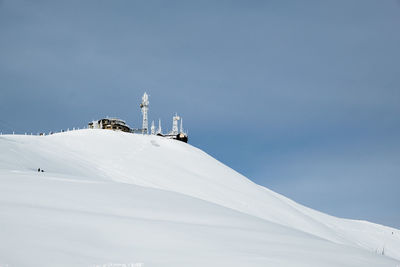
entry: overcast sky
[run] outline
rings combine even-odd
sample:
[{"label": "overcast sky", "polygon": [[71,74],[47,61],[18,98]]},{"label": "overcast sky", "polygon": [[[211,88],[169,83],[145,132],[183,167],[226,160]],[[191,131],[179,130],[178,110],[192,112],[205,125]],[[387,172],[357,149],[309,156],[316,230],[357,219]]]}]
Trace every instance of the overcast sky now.
[{"label": "overcast sky", "polygon": [[33,1],[0,0],[0,132],[46,132],[87,125],[89,121],[106,116],[116,116],[126,120],[132,127],[139,127],[141,119],[139,103],[144,90],[150,94],[150,119],[162,119],[164,129],[171,129],[173,113],[178,112],[184,119],[184,127],[189,130],[190,142],[256,182],[315,209],[337,216],[371,221],[400,228],[400,2],[394,0],[266,1]]}]

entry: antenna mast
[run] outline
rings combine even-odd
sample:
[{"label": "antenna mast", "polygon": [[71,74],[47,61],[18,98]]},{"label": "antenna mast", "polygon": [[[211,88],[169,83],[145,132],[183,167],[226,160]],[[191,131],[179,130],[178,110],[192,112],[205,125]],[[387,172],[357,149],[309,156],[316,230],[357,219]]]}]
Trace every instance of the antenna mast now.
[{"label": "antenna mast", "polygon": [[140,105],[141,110],[142,112],[143,118],[142,129],[142,133],[144,134],[148,134],[148,108],[149,104],[148,97],[147,93],[145,92],[142,98],[142,102]]},{"label": "antenna mast", "polygon": [[184,133],[183,126],[183,118],[181,118],[180,123],[180,133]]},{"label": "antenna mast", "polygon": [[162,119],[159,119],[159,123],[158,127],[157,134],[162,134],[161,120]]},{"label": "antenna mast", "polygon": [[175,116],[174,115],[173,119],[172,134],[175,135],[177,135],[179,132],[178,126],[178,122],[180,119],[180,118],[176,113]]},{"label": "antenna mast", "polygon": [[154,120],[152,121],[151,130],[151,135],[155,135],[155,127]]}]

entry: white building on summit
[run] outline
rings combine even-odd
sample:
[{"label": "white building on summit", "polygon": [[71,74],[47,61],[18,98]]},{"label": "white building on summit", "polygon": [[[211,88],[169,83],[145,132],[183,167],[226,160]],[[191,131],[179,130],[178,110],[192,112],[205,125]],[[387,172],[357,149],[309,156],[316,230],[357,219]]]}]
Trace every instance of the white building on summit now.
[{"label": "white building on summit", "polygon": [[88,124],[88,128],[95,129],[101,129],[118,130],[126,132],[131,132],[131,131],[130,127],[126,124],[126,122],[117,118],[104,118],[97,121],[93,121]]}]

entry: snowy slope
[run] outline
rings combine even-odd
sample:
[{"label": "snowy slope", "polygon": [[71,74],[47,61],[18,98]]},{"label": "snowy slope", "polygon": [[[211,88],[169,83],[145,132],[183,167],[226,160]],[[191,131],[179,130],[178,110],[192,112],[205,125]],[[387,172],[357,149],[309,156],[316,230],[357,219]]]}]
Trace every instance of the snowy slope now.
[{"label": "snowy slope", "polygon": [[[254,183],[200,150],[187,144],[154,136],[144,136],[104,130],[80,130],[46,136],[2,135],[0,141],[0,265],[19,266],[92,266],[110,263],[120,264],[141,263],[145,266],[332,266],[400,266],[400,230],[365,222],[336,218],[305,207]],[[36,171],[39,167],[47,171],[41,174]],[[385,257],[379,254],[384,249]]]}]

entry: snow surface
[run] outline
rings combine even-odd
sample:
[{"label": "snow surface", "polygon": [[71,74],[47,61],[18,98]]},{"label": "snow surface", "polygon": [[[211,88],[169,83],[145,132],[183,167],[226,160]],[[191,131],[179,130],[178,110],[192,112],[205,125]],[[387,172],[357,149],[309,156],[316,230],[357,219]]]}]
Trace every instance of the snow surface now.
[{"label": "snow surface", "polygon": [[[0,266],[125,266],[186,266],[364,266],[385,266],[400,267],[400,230],[363,221],[350,220],[333,217],[303,206],[264,187],[258,185],[191,145],[159,137],[124,133],[105,130],[87,129],[42,136],[0,135]],[[45,172],[37,173],[37,168],[43,168]]]}]

